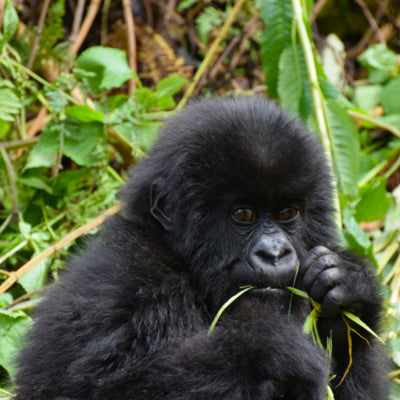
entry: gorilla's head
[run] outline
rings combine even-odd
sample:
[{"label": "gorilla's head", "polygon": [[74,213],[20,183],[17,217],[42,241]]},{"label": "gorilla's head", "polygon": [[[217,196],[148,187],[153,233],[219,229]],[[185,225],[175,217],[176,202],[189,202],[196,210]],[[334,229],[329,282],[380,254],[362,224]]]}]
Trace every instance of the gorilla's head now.
[{"label": "gorilla's head", "polygon": [[133,175],[124,192],[125,210],[127,216],[145,225],[151,224],[155,236],[160,238],[179,259],[204,295],[213,297],[210,302],[218,305],[242,285],[277,288],[292,285],[299,264],[308,250],[318,244],[327,245],[336,238],[332,219],[333,209],[331,204],[332,180],[321,147],[316,138],[297,121],[278,109],[273,102],[261,97],[241,97],[215,99],[192,104],[167,121],[160,138],[144,161],[134,170]]}]

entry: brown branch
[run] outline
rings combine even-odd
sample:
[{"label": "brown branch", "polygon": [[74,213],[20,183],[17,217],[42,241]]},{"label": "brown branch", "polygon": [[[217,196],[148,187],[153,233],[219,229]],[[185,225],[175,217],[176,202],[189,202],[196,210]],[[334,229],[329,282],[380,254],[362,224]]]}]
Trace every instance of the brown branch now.
[{"label": "brown branch", "polygon": [[152,27],[154,27],[154,20],[152,11],[151,4],[150,0],[144,0],[144,6],[146,15],[147,23]]},{"label": "brown branch", "polygon": [[314,22],[321,11],[326,4],[328,0],[318,0],[315,4],[312,11],[312,15],[310,19],[310,23],[312,24]]},{"label": "brown branch", "polygon": [[240,34],[239,34],[234,37],[226,47],[220,56],[211,70],[209,74],[210,79],[214,79],[223,62],[228,55],[228,54],[232,52],[237,43],[239,42],[240,38]]},{"label": "brown branch", "polygon": [[3,293],[11,287],[15,283],[26,273],[42,260],[58,251],[79,237],[101,225],[107,217],[117,213],[120,209],[119,206],[113,206],[98,217],[78,228],[53,245],[48,248],[29,261],[16,271],[9,272],[10,276],[0,285],[0,294]]},{"label": "brown branch", "polygon": [[[360,41],[354,46],[348,50],[346,54],[347,58],[353,58],[359,55],[366,47],[372,36],[373,32],[371,27],[370,25],[367,31]],[[388,3],[389,0],[381,0],[383,1],[379,2],[379,7],[376,13],[375,20],[377,24],[379,23],[386,10]]]},{"label": "brown branch", "polygon": [[75,55],[79,50],[87,36],[88,33],[91,27],[98,12],[102,0],[91,0],[90,4],[89,4],[86,16],[80,29],[75,41],[71,45],[68,54],[70,57]]},{"label": "brown branch", "polygon": [[71,46],[73,46],[79,31],[79,28],[81,24],[83,17],[84,9],[86,1],[87,0],[78,0],[77,6],[74,15],[73,23],[69,39],[70,45]]},{"label": "brown branch", "polygon": [[45,106],[42,106],[40,110],[32,124],[29,129],[27,133],[27,138],[31,138],[35,136],[42,128],[43,124],[43,121],[47,114],[47,110]]},{"label": "brown branch", "polygon": [[385,39],[381,31],[380,30],[378,25],[365,3],[361,0],[354,0],[360,7],[368,21],[369,24],[377,39],[380,43],[385,44]]},{"label": "brown branch", "polygon": [[27,293],[21,296],[16,299],[11,303],[5,306],[4,309],[11,309],[16,305],[29,299],[29,298],[42,293],[48,290],[52,285],[53,284],[51,284],[44,286],[37,290],[35,290],[29,293]]},{"label": "brown branch", "polygon": [[[135,27],[132,9],[130,0],[122,0],[124,15],[124,17],[126,24],[127,45],[128,49],[128,59],[129,65],[132,70],[136,72],[137,70],[136,44]],[[136,82],[134,78],[129,79],[129,95],[136,89]]]},{"label": "brown branch", "polygon": [[48,9],[50,4],[50,0],[44,0],[41,11],[38,23],[34,40],[32,46],[32,50],[30,54],[28,62],[26,68],[31,69],[33,65],[35,58],[39,42],[42,32],[43,27],[46,17]]},{"label": "brown branch", "polygon": [[245,47],[247,42],[257,27],[257,23],[259,16],[258,14],[255,14],[249,21],[243,29],[244,35],[239,47],[239,48],[236,54],[234,54],[230,62],[230,66],[233,70],[234,69],[242,56],[245,50]]}]

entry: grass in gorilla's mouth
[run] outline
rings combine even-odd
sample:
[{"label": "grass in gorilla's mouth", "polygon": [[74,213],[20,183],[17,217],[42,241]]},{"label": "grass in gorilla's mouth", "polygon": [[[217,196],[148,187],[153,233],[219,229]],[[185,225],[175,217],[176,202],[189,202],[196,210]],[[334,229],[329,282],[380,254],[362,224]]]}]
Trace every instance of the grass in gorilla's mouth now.
[{"label": "grass in gorilla's mouth", "polygon": [[[326,349],[324,346],[318,332],[317,323],[318,319],[322,316],[321,305],[312,300],[306,292],[294,287],[277,288],[271,287],[261,288],[249,285],[240,288],[241,290],[224,303],[218,311],[209,328],[208,334],[212,333],[219,319],[223,313],[230,305],[247,292],[251,291],[263,294],[271,293],[276,293],[284,291],[288,291],[292,294],[308,299],[311,303],[312,309],[308,316],[307,316],[303,325],[303,333],[312,336],[314,342],[321,348],[327,351],[330,359],[332,354],[332,341],[330,337],[326,338]],[[385,345],[384,341],[367,325],[358,317],[348,310],[341,310],[340,315],[345,323],[347,328],[348,347],[349,355],[349,363],[346,370],[336,388],[341,385],[348,373],[352,364],[352,343],[351,332],[353,332],[365,341],[371,348],[369,341],[350,325],[350,321],[361,327]],[[334,396],[331,388],[328,383],[326,390],[327,394],[326,400],[334,400]],[[335,379],[335,375],[330,379]],[[290,303],[293,301],[291,297]],[[290,306],[289,313],[290,315]]]}]

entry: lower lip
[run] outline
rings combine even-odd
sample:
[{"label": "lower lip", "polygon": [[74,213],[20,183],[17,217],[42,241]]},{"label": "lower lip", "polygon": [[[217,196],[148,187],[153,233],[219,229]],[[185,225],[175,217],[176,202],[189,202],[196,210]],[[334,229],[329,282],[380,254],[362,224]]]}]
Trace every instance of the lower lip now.
[{"label": "lower lip", "polygon": [[281,288],[273,288],[267,287],[269,288],[257,288],[250,291],[250,293],[256,294],[269,295],[281,295],[290,293],[286,290]]}]

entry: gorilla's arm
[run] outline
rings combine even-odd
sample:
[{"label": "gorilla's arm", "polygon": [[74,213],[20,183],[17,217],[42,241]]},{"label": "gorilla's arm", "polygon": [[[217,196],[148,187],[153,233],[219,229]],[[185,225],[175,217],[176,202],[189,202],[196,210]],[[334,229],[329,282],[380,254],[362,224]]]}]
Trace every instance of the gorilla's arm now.
[{"label": "gorilla's arm", "polygon": [[260,313],[248,307],[245,315],[240,313],[230,317],[220,323],[210,335],[204,330],[178,343],[174,343],[160,349],[145,361],[140,363],[140,368],[134,369],[106,381],[94,391],[94,399],[109,399],[116,391],[121,394],[123,399],[172,399],[177,400],[196,399],[261,399],[265,400],[303,398],[309,400],[324,400],[327,381],[327,365],[325,357],[312,343],[303,336],[294,322],[286,316]]},{"label": "gorilla's arm", "polygon": [[[337,376],[331,385],[334,387],[339,384],[349,365],[349,348],[347,327],[340,312],[342,309],[350,311],[356,315],[374,331],[378,332],[379,328],[382,302],[379,294],[376,279],[370,268],[364,261],[347,251],[334,252],[322,246],[318,246],[312,249],[304,261],[300,270],[306,290],[315,301],[321,304],[322,317],[318,320],[318,328],[323,338],[332,336],[334,369]],[[361,327],[348,320],[349,325],[364,337],[362,338],[352,331],[351,335],[352,345],[352,364],[348,373],[335,392],[335,399],[343,399],[354,398],[356,392],[360,399],[380,399],[385,385],[382,373],[384,369],[382,356],[379,345],[373,337]]]}]

